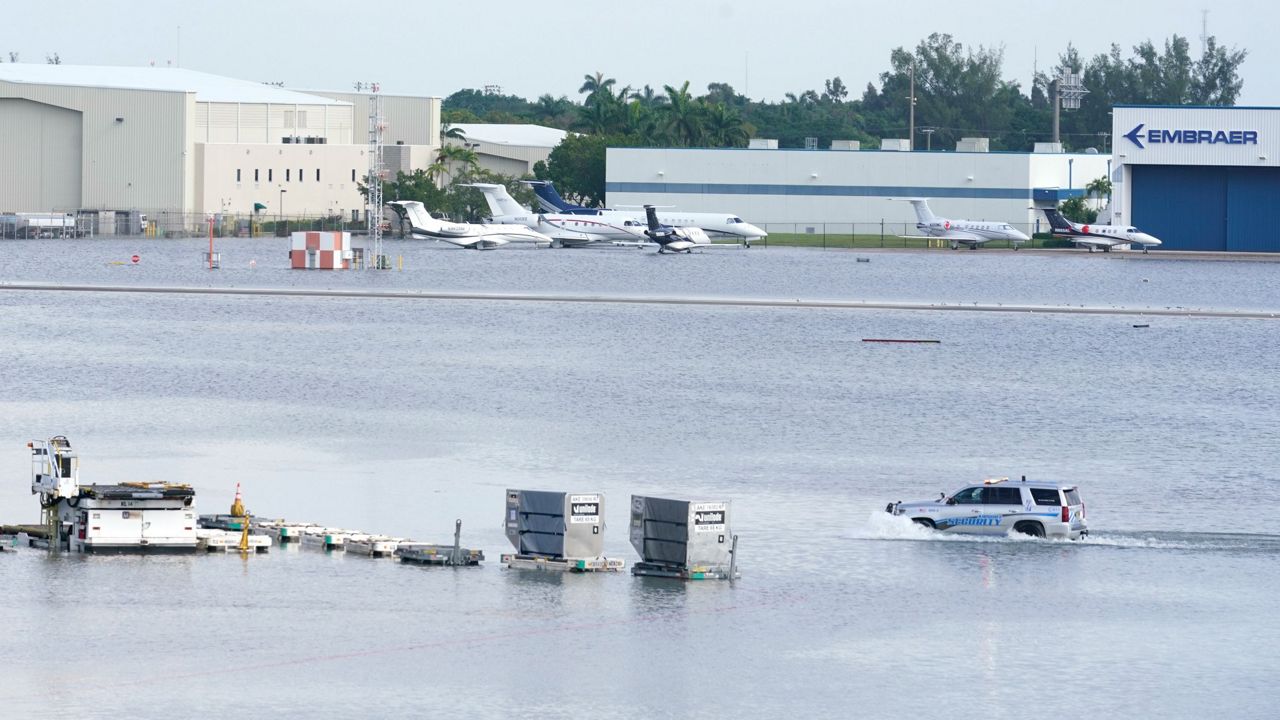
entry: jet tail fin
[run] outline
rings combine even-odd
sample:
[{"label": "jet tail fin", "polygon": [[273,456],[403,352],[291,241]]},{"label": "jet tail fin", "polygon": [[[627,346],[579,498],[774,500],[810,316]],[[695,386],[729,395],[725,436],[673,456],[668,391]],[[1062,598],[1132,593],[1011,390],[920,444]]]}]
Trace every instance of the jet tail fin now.
[{"label": "jet tail fin", "polygon": [[517,216],[526,214],[527,210],[512,198],[505,186],[499,184],[479,183],[473,183],[467,186],[480,190],[484,196],[493,217]]},{"label": "jet tail fin", "polygon": [[648,225],[649,231],[657,231],[660,229],[661,225],[658,220],[655,206],[649,205],[645,205],[646,218]]},{"label": "jet tail fin", "polygon": [[427,232],[438,228],[443,224],[431,216],[422,203],[417,201],[392,201],[385,204],[391,207],[402,220],[407,220],[412,230]]},{"label": "jet tail fin", "polygon": [[1069,232],[1075,229],[1073,226],[1061,213],[1057,208],[1045,208],[1044,212],[1053,230],[1061,232]]},{"label": "jet tail fin", "polygon": [[562,213],[575,208],[559,195],[550,181],[525,181],[533,188],[543,212],[556,213]]},{"label": "jet tail fin", "polygon": [[908,200],[915,210],[919,223],[924,224],[929,224],[936,220],[936,216],[932,212],[926,199],[920,198],[912,198]]}]

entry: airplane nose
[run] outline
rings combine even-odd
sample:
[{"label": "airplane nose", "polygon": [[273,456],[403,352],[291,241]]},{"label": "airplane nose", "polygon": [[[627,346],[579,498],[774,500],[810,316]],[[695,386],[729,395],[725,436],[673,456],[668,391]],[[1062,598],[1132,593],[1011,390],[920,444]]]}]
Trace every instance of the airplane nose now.
[{"label": "airplane nose", "polygon": [[1162,241],[1152,236],[1145,233],[1139,233],[1138,237],[1141,244],[1154,247],[1162,245]]},{"label": "airplane nose", "polygon": [[1031,238],[1020,230],[1016,229],[1012,229],[1012,234],[1014,235],[1014,239],[1020,241],[1027,241]]},{"label": "airplane nose", "polygon": [[749,224],[745,224],[750,239],[763,239],[768,237],[768,233],[756,226]]}]

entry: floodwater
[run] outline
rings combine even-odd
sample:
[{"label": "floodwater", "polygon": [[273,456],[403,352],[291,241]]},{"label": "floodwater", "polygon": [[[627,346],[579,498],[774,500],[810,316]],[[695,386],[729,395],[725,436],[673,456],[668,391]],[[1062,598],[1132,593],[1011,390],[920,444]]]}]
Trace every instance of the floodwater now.
[{"label": "floodwater", "polygon": [[[490,717],[1096,717],[1277,717],[1280,668],[1280,469],[1280,324],[1271,320],[811,309],[0,291],[0,522],[36,520],[25,441],[65,433],[81,455],[82,481],[167,480],[194,484],[201,512],[224,512],[239,481],[255,513],[446,542],[460,517],[464,542],[490,557],[483,568],[431,569],[289,548],[263,556],[53,557],[31,550],[0,553],[0,707],[13,714],[156,718],[215,715]],[[1280,265],[989,252],[871,253],[768,249],[661,258],[631,250],[469,252],[391,241],[404,272],[287,272],[281,241],[222,241],[223,270],[200,268],[201,241],[119,240],[0,242],[0,282],[564,292],[1280,310]],[[503,490],[510,487],[606,493],[607,554],[635,560],[625,534],[630,493],[732,501],[742,580],[685,584],[619,575],[550,576],[501,568]],[[1094,534],[1084,543],[940,538],[880,512],[886,501],[929,498],[985,476],[1022,475],[1079,482]],[[862,337],[938,338],[938,345],[866,345]]]}]

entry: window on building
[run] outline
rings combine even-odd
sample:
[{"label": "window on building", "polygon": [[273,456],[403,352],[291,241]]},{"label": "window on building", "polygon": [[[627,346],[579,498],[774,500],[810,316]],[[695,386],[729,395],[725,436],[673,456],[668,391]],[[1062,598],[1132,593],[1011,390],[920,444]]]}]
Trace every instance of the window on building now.
[{"label": "window on building", "polygon": [[291,171],[290,169],[286,169],[286,182],[290,181],[291,179]]},{"label": "window on building", "polygon": [[354,182],[356,181],[356,170],[352,168],[351,175],[351,181]]},{"label": "window on building", "polygon": [[269,169],[268,172],[268,182],[272,182],[273,180],[273,169]]},{"label": "window on building", "polygon": [[315,178],[316,182],[320,182],[320,170],[318,167],[315,172]]},{"label": "window on building", "polygon": [[290,110],[285,110],[283,113],[283,123],[286,128],[293,127],[294,125],[294,111]]},{"label": "window on building", "polygon": [[307,127],[307,111],[298,110],[297,114],[298,122],[298,126],[303,128]]},{"label": "window on building", "polygon": [[235,179],[237,183],[241,183],[241,169],[236,168],[236,174],[235,172],[236,177]]},{"label": "window on building", "polygon": [[259,170],[255,168],[254,173],[254,182],[258,182],[259,180]]},{"label": "window on building", "polygon": [[304,176],[303,169],[299,167],[299,174],[298,172],[299,182],[303,182]]}]

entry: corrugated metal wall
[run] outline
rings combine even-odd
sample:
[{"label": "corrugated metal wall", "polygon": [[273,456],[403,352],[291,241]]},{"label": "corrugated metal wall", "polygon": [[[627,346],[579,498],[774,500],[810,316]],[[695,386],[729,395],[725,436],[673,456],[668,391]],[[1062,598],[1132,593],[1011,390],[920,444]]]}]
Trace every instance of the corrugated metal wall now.
[{"label": "corrugated metal wall", "polygon": [[1275,205],[1280,198],[1280,169],[1275,168],[1257,167],[1253,168],[1230,168],[1227,177],[1227,210],[1226,249],[1232,251],[1280,252],[1280,238],[1274,231]]},{"label": "corrugated metal wall", "polygon": [[[142,208],[189,208],[193,189],[189,143],[195,130],[194,95],[189,93],[76,87],[0,82],[0,98],[22,98],[78,112],[81,118],[81,144],[78,150],[80,166],[80,203],[83,207],[117,209]],[[39,166],[4,168],[29,179],[41,174]],[[0,135],[0,147],[8,150],[12,142],[10,128]],[[8,205],[12,198],[0,194],[0,206]]]},{"label": "corrugated metal wall", "polygon": [[0,99],[0,126],[4,131],[0,136],[0,158],[5,166],[0,174],[0,211],[18,212],[75,210],[81,206],[81,113],[74,111],[21,99]]},{"label": "corrugated metal wall", "polygon": [[1140,165],[1132,168],[1133,177],[1131,221],[1143,230],[1161,239],[1165,250],[1280,252],[1280,239],[1266,230],[1272,223],[1272,206],[1280,194],[1280,168]]},{"label": "corrugated metal wall", "polygon": [[1132,210],[1128,219],[1142,230],[1162,240],[1164,250],[1192,250],[1221,251],[1226,249],[1225,224],[1227,201],[1225,169],[1217,167],[1153,166],[1133,166]]}]

